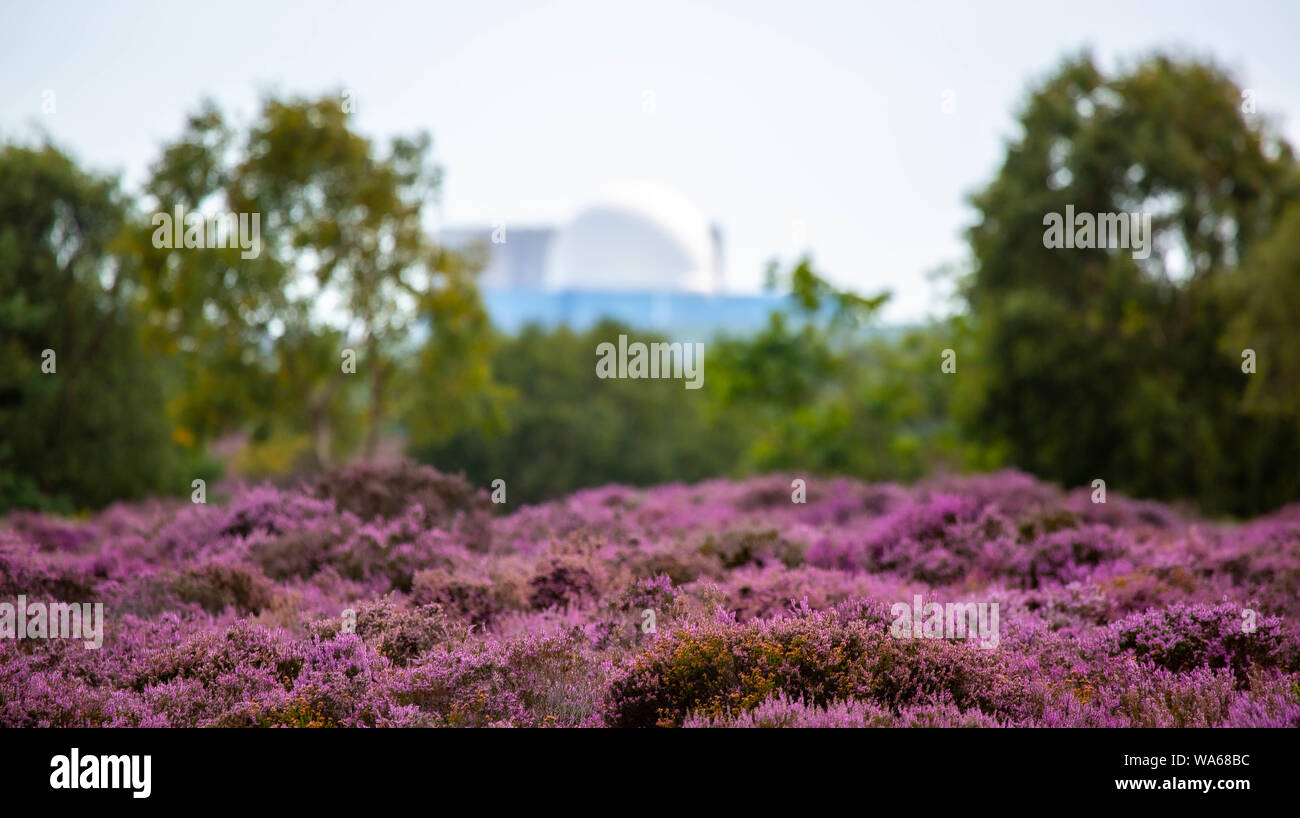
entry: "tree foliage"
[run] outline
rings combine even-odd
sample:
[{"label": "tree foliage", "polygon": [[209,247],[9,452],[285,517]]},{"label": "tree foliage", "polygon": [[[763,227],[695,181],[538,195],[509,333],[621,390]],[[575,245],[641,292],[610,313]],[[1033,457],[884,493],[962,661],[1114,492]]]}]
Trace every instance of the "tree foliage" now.
[{"label": "tree foliage", "polygon": [[50,145],[32,147],[0,145],[0,429],[0,512],[11,507],[96,505],[172,488],[177,463],[162,409],[164,383],[158,378],[156,356],[140,343],[141,321],[134,302],[141,286],[138,262],[119,242],[129,207],[116,180],[82,172],[69,157]]},{"label": "tree foliage", "polygon": [[[1263,120],[1243,113],[1242,90],[1214,65],[1156,56],[1109,77],[1087,56],[1067,61],[1031,95],[1019,118],[1022,133],[1008,145],[1005,161],[993,181],[973,199],[979,218],[969,235],[975,265],[965,293],[977,328],[977,344],[986,364],[965,420],[972,438],[1004,449],[1012,463],[1072,486],[1102,478],[1134,495],[1193,498],[1212,510],[1242,512],[1270,507],[1300,495],[1300,479],[1293,467],[1300,450],[1294,418],[1261,417],[1242,402],[1249,389],[1273,390],[1242,372],[1240,353],[1223,347],[1231,323],[1249,322],[1226,294],[1257,251],[1276,261],[1286,252],[1275,246],[1284,210],[1300,194],[1292,151]],[[1088,213],[1150,213],[1154,235],[1149,259],[1137,259],[1129,249],[1050,249],[1042,239],[1046,213],[1065,213],[1067,206]]]},{"label": "tree foliage", "polygon": [[[442,176],[428,160],[428,135],[394,138],[385,152],[354,130],[337,97],[266,99],[258,118],[241,134],[210,104],[190,118],[183,136],[165,148],[147,186],[162,213],[180,205],[191,210],[260,214],[263,253],[250,261],[237,250],[141,251],[150,258],[151,326],[183,355],[183,387],[174,406],[175,416],[198,446],[222,433],[253,424],[262,439],[302,433],[315,466],[356,452],[373,457],[384,429],[409,420],[421,439],[447,433],[459,423],[490,423],[499,397],[488,368],[487,321],[473,284],[474,266],[465,258],[436,245],[422,219]],[[344,355],[354,356],[355,372],[344,371]],[[417,413],[436,405],[438,421]]]}]

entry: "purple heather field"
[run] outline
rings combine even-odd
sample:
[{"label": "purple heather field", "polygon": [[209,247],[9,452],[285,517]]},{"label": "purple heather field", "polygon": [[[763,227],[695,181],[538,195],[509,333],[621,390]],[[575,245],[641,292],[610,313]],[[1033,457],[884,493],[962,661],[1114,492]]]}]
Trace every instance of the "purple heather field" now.
[{"label": "purple heather field", "polygon": [[[582,491],[553,502],[496,514],[486,491],[423,466],[353,466],[293,487],[250,486],[223,502],[118,504],[84,520],[15,512],[0,524],[0,602],[103,602],[105,619],[101,649],[70,639],[0,639],[0,726],[1067,726],[1300,726],[1300,505],[1238,525],[1211,521],[1168,506],[1111,495],[1100,505],[1085,488],[1068,493],[1017,472],[932,480],[911,487],[809,478],[806,503],[792,502],[792,475],[637,489],[614,486]],[[896,631],[895,604],[910,608],[918,594],[924,602],[997,604],[996,646],[947,632],[931,639]]]}]

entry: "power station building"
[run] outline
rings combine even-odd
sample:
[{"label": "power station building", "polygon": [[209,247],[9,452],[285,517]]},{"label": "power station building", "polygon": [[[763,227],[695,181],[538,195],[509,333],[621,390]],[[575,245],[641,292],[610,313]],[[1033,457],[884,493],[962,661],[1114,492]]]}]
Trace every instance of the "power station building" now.
[{"label": "power station building", "polygon": [[479,280],[486,304],[496,326],[511,332],[529,323],[585,328],[604,317],[613,318],[638,328],[679,335],[708,336],[718,331],[742,333],[758,329],[781,300],[778,296],[726,294],[724,240],[720,227],[706,219],[690,202],[671,191],[652,185],[626,186],[583,208],[563,227],[514,227],[508,224],[440,231],[440,240],[449,246],[464,249],[477,245],[488,257]]}]

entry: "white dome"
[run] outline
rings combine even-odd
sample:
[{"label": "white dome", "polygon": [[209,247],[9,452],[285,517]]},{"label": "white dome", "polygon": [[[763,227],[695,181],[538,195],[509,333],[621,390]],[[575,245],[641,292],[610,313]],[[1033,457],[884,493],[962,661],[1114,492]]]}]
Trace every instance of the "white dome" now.
[{"label": "white dome", "polygon": [[711,226],[706,218],[687,200],[672,191],[658,186],[641,183],[622,186],[583,210],[554,239],[547,259],[547,283],[557,289],[684,291],[711,292],[714,288],[718,265]]}]

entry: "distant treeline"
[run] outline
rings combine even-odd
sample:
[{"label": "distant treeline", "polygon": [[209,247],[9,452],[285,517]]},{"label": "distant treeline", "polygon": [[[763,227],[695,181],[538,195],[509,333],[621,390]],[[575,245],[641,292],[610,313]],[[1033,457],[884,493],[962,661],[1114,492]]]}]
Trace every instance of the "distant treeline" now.
[{"label": "distant treeline", "polygon": [[[1189,499],[1211,513],[1252,514],[1300,497],[1300,349],[1293,327],[1300,310],[1300,176],[1294,154],[1248,95],[1215,65],[1155,55],[1108,76],[1086,55],[1065,61],[1027,96],[995,178],[974,195],[968,257],[952,275],[962,304],[953,318],[900,333],[866,333],[886,295],[862,297],[831,287],[807,257],[770,268],[769,275],[790,300],[760,332],[706,342],[702,389],[684,389],[682,380],[598,378],[597,347],[624,334],[643,342],[670,341],[610,321],[581,332],[530,327],[508,337],[492,329],[474,283],[483,259],[438,246],[422,227],[422,213],[441,182],[423,134],[379,146],[354,131],[338,97],[267,99],[254,121],[236,127],[212,104],[201,105],[179,137],[163,147],[139,195],[78,165],[53,145],[0,144],[0,507],[86,508],[153,493],[188,494],[191,480],[229,470],[252,477],[299,473],[380,452],[383,440],[402,439],[411,454],[484,485],[504,478],[511,506],[609,482],[648,484],[774,470],[908,480],[939,470],[971,470],[1012,465],[1072,486],[1103,478],[1111,489],[1138,496]],[[156,213],[258,215],[258,241],[228,242],[156,241]],[[1063,243],[1044,234],[1074,213],[1141,215],[1149,254],[1085,236]],[[238,434],[247,442],[229,461],[213,457],[213,444]]]}]

